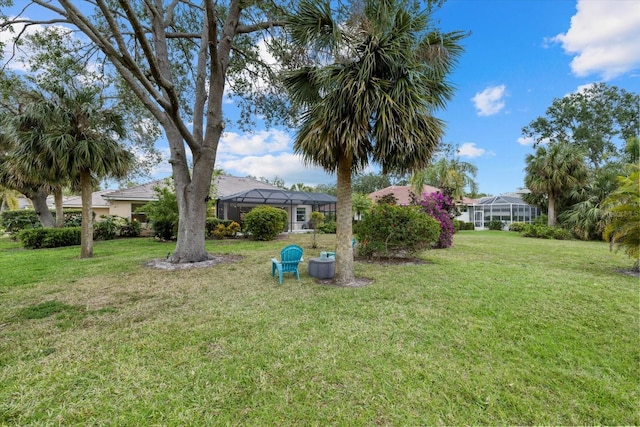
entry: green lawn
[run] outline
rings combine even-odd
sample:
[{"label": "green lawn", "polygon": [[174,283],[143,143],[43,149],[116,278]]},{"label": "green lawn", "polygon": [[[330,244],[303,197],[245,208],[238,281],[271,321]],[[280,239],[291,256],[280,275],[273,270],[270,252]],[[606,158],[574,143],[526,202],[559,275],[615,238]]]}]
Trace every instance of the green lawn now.
[{"label": "green lawn", "polygon": [[425,264],[387,265],[356,262],[356,274],[375,281],[364,288],[341,288],[317,285],[302,266],[300,283],[288,275],[281,287],[270,275],[270,260],[288,242],[303,245],[306,259],[334,246],[334,236],[320,236],[320,249],[310,249],[311,235],[297,235],[273,242],[213,241],[207,244],[212,253],[242,255],[242,260],[197,270],[161,271],[143,267],[145,261],[166,256],[174,246],[142,239],[96,242],[94,259],[78,260],[79,248],[27,251],[7,239],[0,239],[0,425],[253,425],[363,425],[640,425],[640,280],[617,272],[633,264],[624,254],[610,253],[606,243],[526,239],[510,232],[464,232],[455,235],[453,249],[424,252]]}]

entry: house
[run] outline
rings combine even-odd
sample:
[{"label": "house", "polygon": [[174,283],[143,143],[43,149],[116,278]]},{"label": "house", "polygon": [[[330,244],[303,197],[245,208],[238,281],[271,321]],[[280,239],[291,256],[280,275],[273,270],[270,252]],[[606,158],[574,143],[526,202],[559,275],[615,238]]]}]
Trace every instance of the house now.
[{"label": "house", "polygon": [[472,205],[468,206],[469,218],[472,218],[476,229],[485,229],[489,227],[489,223],[493,221],[501,221],[506,229],[513,222],[519,222],[532,223],[541,213],[540,208],[527,204],[522,198],[522,194],[527,190],[523,190],[519,192],[507,193],[497,196],[484,197]]},{"label": "house", "polygon": [[[255,206],[266,205],[278,207],[287,211],[289,220],[287,226],[288,231],[302,230],[308,227],[312,211],[320,211],[326,214],[335,216],[337,198],[329,195],[318,193],[310,193],[284,190],[275,186],[249,178],[244,178],[222,175],[215,178],[214,184],[214,199],[216,199],[216,213],[218,218],[234,220],[241,223],[244,215]],[[93,200],[92,205],[97,218],[101,215],[115,215],[130,219],[137,219],[142,222],[146,221],[145,213],[136,213],[137,209],[149,202],[157,200],[156,187],[168,185],[166,180],[158,180],[134,187],[120,190],[108,190],[93,193]],[[63,201],[63,207],[81,208],[80,196],[72,198],[68,198]]]},{"label": "house", "polygon": [[[113,191],[114,190],[101,190],[103,191],[92,192],[92,209],[95,215],[95,218],[99,218],[103,215],[110,215],[110,206],[107,200],[103,196]],[[62,203],[64,208],[81,210],[82,206],[81,196],[70,196],[68,197],[63,197]]]},{"label": "house", "polygon": [[[404,206],[411,204],[412,201],[413,191],[411,186],[389,186],[369,194],[368,197],[375,202],[380,198],[387,195],[393,195],[396,199],[398,204]],[[456,219],[462,221],[469,222],[468,206],[475,204],[477,200],[466,197],[461,198],[463,199],[456,204],[461,213]],[[438,192],[442,192],[440,188],[428,185],[423,185],[422,194],[430,194]],[[421,199],[421,194],[417,196]]]}]

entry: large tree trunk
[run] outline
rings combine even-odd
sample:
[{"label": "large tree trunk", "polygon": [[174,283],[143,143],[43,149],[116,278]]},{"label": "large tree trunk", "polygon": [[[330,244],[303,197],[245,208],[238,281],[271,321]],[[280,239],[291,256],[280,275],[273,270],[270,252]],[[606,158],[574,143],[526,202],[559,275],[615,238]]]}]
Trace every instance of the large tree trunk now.
[{"label": "large tree trunk", "polygon": [[93,227],[92,208],[91,204],[92,198],[92,190],[91,173],[88,171],[82,171],[80,174],[81,198],[82,208],[81,233],[81,258],[91,258],[93,255]]},{"label": "large tree trunk", "polygon": [[354,270],[354,263],[352,243],[352,202],[351,198],[352,194],[351,181],[351,159],[344,156],[339,159],[337,173],[337,202],[336,255],[335,283],[344,285],[355,281]]},{"label": "large tree trunk", "polygon": [[555,197],[551,194],[549,194],[548,199],[548,226],[552,227],[556,226],[555,207]]},{"label": "large tree trunk", "polygon": [[62,188],[58,188],[54,191],[55,205],[55,210],[56,214],[55,223],[56,228],[60,228],[64,227],[64,215],[62,197]]},{"label": "large tree trunk", "polygon": [[[179,133],[174,127],[165,127],[171,150],[171,160],[176,196],[180,218],[179,222],[176,249],[170,256],[168,260],[173,263],[185,263],[198,262],[210,259],[211,255],[207,253],[205,246],[205,237],[207,205],[215,159],[215,149],[209,148],[202,149],[200,153],[194,153],[193,173],[189,171],[185,155],[184,143]],[[218,139],[214,142],[216,147],[220,134],[212,136]]]},{"label": "large tree trunk", "polygon": [[43,227],[48,228],[53,228],[55,225],[55,221],[47,205],[47,200],[48,192],[41,188],[34,193],[27,195],[31,201],[35,211]]}]

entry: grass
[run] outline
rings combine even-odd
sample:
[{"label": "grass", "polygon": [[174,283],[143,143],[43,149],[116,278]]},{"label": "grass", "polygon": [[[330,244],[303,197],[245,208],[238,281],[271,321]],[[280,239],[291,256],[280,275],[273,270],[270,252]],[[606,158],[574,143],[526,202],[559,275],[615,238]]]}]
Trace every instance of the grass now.
[{"label": "grass", "polygon": [[617,272],[633,264],[625,255],[610,253],[605,243],[527,239],[505,232],[461,232],[455,236],[453,249],[425,252],[425,265],[384,265],[356,262],[356,275],[373,279],[374,284],[360,289],[319,286],[302,270],[300,283],[288,275],[281,286],[270,274],[269,260],[288,242],[303,245],[306,260],[334,246],[334,236],[320,236],[320,248],[310,249],[311,235],[297,235],[273,242],[213,241],[207,244],[212,253],[242,255],[242,260],[203,269],[166,272],[143,267],[145,261],[166,256],[173,246],[142,239],[96,242],[94,259],[78,260],[79,248],[26,251],[4,238],[0,244],[0,425],[444,425],[503,424],[640,425],[639,279]]}]

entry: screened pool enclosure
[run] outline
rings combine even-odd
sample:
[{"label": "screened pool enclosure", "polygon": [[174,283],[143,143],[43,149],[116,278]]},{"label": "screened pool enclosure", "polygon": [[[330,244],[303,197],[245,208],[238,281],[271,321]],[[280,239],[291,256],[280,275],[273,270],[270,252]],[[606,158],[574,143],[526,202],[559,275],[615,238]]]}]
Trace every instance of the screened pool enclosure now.
[{"label": "screened pool enclosure", "polygon": [[468,207],[469,213],[469,217],[474,223],[475,229],[481,229],[488,228],[490,222],[496,220],[501,221],[506,229],[513,222],[517,222],[532,223],[541,213],[540,209],[534,206],[528,205],[516,192],[504,195],[487,197],[482,198],[476,203]]}]

